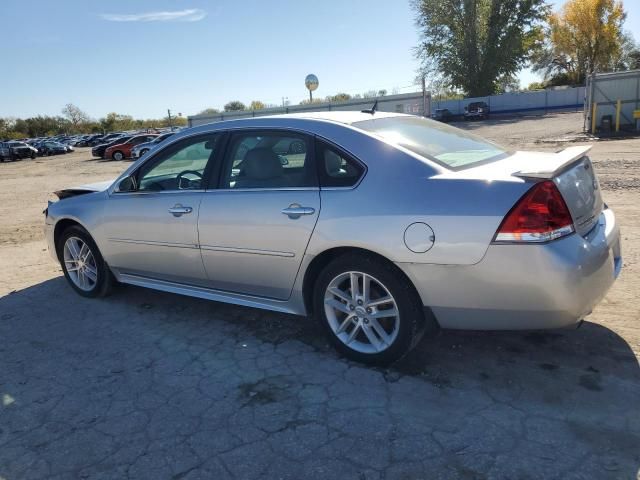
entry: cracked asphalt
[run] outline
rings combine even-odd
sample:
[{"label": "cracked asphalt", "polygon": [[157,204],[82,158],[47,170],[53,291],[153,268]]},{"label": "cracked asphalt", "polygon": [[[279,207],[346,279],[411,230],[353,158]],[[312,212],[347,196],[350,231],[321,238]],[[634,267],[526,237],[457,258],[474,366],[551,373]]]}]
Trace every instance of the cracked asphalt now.
[{"label": "cracked asphalt", "polygon": [[[0,230],[7,233],[0,245],[0,480],[37,479],[343,479],[637,479],[640,466],[640,342],[638,296],[640,290],[638,190],[605,191],[605,200],[614,207],[624,228],[625,271],[610,294],[579,329],[542,332],[445,332],[421,342],[412,354],[389,369],[370,368],[341,359],[326,342],[319,327],[312,320],[130,287],[119,287],[108,299],[90,300],[74,294],[45,250],[44,242],[30,226],[31,210],[42,207],[35,188],[60,187],[62,174],[69,183],[84,183],[126,165],[88,162],[82,152],[30,166],[25,162],[0,166]],[[6,204],[8,187],[29,212],[12,216]],[[33,168],[35,186],[14,187]],[[595,166],[616,158],[600,153]],[[640,150],[640,139],[623,146]]]}]

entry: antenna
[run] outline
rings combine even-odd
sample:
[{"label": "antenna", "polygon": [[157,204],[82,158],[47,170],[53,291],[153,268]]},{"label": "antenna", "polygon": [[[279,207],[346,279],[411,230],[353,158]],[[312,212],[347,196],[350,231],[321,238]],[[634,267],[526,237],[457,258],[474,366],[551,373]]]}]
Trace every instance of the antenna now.
[{"label": "antenna", "polygon": [[378,99],[376,99],[371,109],[365,109],[360,111],[363,113],[368,113],[372,115],[376,112],[378,105]]}]

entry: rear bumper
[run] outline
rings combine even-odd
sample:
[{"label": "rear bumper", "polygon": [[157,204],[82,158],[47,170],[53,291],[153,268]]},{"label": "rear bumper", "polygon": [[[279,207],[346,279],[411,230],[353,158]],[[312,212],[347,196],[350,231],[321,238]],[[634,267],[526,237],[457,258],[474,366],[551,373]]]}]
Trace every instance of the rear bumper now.
[{"label": "rear bumper", "polygon": [[530,245],[490,245],[483,260],[472,266],[415,264],[397,264],[415,284],[425,306],[430,306],[442,328],[489,330],[545,329],[564,327],[578,323],[604,296],[620,273],[622,263],[619,230],[612,210],[606,209],[600,216],[598,223],[586,237],[575,234],[546,244]]}]

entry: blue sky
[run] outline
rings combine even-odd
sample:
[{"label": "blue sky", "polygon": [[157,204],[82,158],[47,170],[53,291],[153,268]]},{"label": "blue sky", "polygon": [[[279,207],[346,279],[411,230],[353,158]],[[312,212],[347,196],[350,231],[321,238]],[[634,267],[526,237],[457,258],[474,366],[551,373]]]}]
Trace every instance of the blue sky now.
[{"label": "blue sky", "polygon": [[[303,77],[314,72],[321,82],[317,94],[322,97],[339,92],[358,93],[373,89],[411,91],[417,65],[411,50],[419,41],[409,0],[324,0],[312,2],[296,0],[120,0],[98,1],[76,0],[1,0],[0,11],[3,42],[3,73],[0,77],[0,116],[29,116],[39,114],[57,115],[65,103],[73,102],[96,119],[112,111],[140,117],[162,117],[168,108],[186,115],[193,114],[207,107],[221,108],[228,100],[238,99],[246,103],[255,99],[279,105],[283,96],[296,103],[307,97]],[[626,0],[628,30],[640,33],[640,6],[637,0]],[[520,75],[524,86],[537,78],[526,70]]]}]

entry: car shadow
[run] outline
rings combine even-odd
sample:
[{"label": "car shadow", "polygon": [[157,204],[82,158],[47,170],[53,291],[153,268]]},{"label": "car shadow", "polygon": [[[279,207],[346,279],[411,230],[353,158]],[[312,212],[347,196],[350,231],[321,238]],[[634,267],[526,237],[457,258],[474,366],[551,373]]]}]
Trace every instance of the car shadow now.
[{"label": "car shadow", "polygon": [[[48,459],[49,435],[60,435],[59,429],[85,429],[100,422],[116,397],[121,402],[138,402],[146,389],[168,396],[196,388],[187,408],[198,412],[212,401],[200,393],[213,381],[217,397],[232,398],[229,414],[278,403],[298,411],[317,406],[317,399],[286,393],[305,386],[323,384],[329,395],[323,420],[332,424],[334,401],[355,403],[362,411],[379,411],[375,398],[380,395],[389,415],[376,420],[381,433],[376,441],[393,443],[410,434],[432,439],[439,454],[440,468],[469,478],[636,478],[640,467],[640,374],[637,356],[622,336],[598,323],[586,322],[578,329],[540,332],[486,332],[444,331],[422,340],[410,354],[390,368],[366,367],[338,357],[315,322],[305,318],[186,297],[134,287],[120,287],[107,299],[85,299],[73,293],[61,276],[0,297],[0,356],[3,370],[0,381],[0,477],[19,478],[19,464],[11,463],[12,445],[22,462],[44,456],[51,465],[72,460]],[[29,445],[14,441],[29,431],[43,437]],[[353,435],[361,439],[368,435],[365,427],[351,426]],[[76,466],[98,461],[89,455],[78,459]],[[135,436],[125,432],[117,440],[125,444]],[[162,420],[172,429],[172,419],[164,416]],[[88,406],[94,401],[102,410]]]}]

